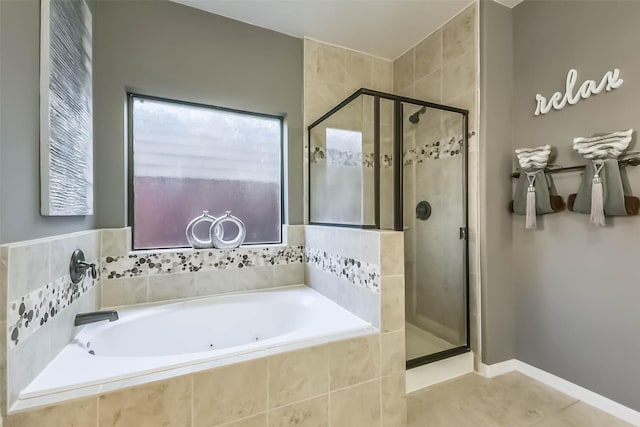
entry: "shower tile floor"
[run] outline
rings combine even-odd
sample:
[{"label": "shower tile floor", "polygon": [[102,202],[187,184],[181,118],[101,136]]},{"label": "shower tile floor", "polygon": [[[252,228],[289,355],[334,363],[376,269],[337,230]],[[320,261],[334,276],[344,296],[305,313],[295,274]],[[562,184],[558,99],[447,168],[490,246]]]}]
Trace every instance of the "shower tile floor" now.
[{"label": "shower tile floor", "polygon": [[435,353],[456,347],[456,345],[450,343],[408,322],[405,324],[406,344],[406,356],[408,360]]},{"label": "shower tile floor", "polygon": [[408,427],[581,427],[622,427],[631,425],[519,373],[511,373],[491,379],[487,379],[476,374],[469,374],[408,395]]}]

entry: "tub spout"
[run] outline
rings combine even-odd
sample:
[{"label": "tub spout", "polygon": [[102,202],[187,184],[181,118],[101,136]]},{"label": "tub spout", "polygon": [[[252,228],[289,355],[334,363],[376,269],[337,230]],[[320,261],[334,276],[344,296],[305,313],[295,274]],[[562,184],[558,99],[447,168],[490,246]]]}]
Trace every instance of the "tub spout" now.
[{"label": "tub spout", "polygon": [[119,319],[118,314],[114,309],[109,311],[101,311],[85,313],[80,313],[75,316],[74,325],[79,326],[104,320],[108,320],[111,322]]}]

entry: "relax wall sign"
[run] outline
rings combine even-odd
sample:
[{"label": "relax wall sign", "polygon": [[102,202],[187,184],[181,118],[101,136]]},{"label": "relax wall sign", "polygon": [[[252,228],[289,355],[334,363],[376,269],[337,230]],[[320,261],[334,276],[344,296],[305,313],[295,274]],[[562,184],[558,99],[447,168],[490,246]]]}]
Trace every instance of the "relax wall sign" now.
[{"label": "relax wall sign", "polygon": [[620,78],[620,70],[616,68],[610,71],[607,71],[601,79],[599,83],[594,80],[585,80],[576,91],[577,71],[574,69],[569,70],[566,81],[565,93],[557,92],[552,95],[550,100],[540,94],[536,94],[536,100],[537,104],[535,112],[535,116],[547,114],[551,109],[560,110],[564,108],[567,104],[574,105],[582,99],[586,99],[593,95],[600,94],[604,89],[608,92],[619,87],[623,84],[624,80]]}]

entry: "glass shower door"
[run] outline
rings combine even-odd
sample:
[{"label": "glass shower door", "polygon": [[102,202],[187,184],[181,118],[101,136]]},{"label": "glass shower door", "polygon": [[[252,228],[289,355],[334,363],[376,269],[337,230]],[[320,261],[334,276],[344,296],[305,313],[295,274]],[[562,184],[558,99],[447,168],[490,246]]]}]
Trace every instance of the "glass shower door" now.
[{"label": "glass shower door", "polygon": [[467,284],[466,231],[467,227],[466,204],[466,130],[465,115],[403,102],[403,203],[405,238],[406,322],[406,347],[408,366],[415,366],[437,359],[458,349],[466,352],[467,342]]}]

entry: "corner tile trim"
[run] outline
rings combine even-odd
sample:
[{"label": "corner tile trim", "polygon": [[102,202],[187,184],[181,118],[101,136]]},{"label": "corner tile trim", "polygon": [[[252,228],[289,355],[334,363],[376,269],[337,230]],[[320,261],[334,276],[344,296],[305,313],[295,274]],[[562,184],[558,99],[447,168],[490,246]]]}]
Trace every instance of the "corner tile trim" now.
[{"label": "corner tile trim", "polygon": [[307,247],[305,250],[305,259],[306,263],[320,269],[337,277],[348,281],[354,284],[365,288],[375,293],[380,293],[380,284],[381,280],[380,267],[363,261],[330,253],[325,251]]},{"label": "corner tile trim", "polygon": [[69,307],[97,284],[99,280],[86,277],[78,284],[72,284],[70,277],[66,275],[33,291],[26,295],[8,304],[7,319],[8,332],[7,337],[7,347],[9,351],[18,346],[50,320]]}]

